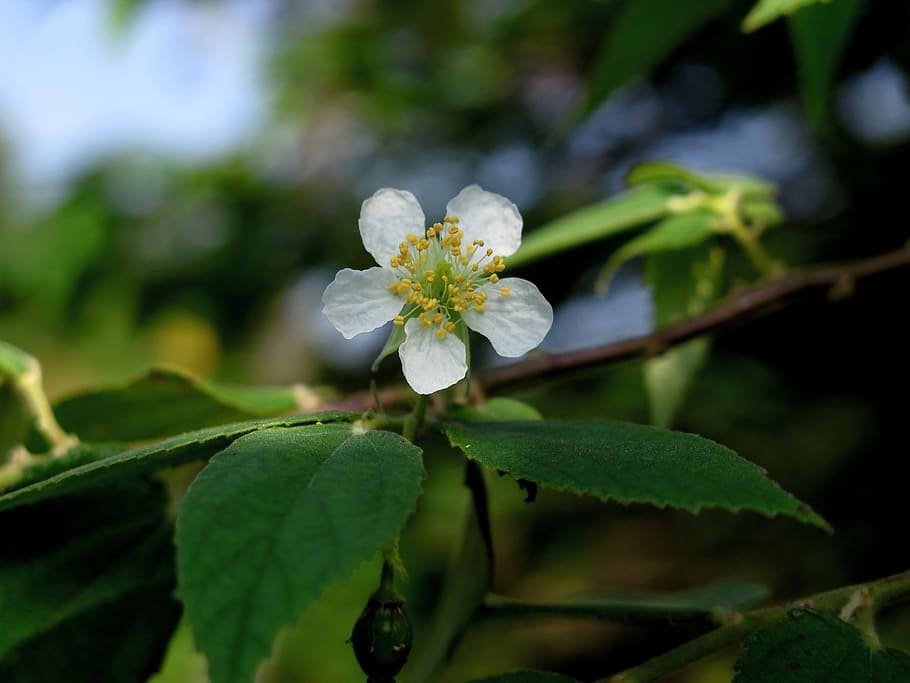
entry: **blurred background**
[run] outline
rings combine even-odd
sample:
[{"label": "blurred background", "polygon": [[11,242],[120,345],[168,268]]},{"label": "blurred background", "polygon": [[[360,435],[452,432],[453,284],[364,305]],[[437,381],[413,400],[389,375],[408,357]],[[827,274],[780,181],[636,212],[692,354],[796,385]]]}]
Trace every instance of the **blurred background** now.
[{"label": "blurred background", "polygon": [[[346,343],[321,314],[321,293],[339,267],[369,267],[356,227],[360,203],[381,186],[413,191],[433,221],[463,186],[476,182],[515,201],[529,231],[574,209],[620,193],[628,167],[644,159],[672,160],[703,170],[750,171],[778,184],[787,222],[767,236],[768,250],[791,265],[856,258],[898,247],[909,239],[905,207],[910,151],[910,2],[832,0],[852,12],[830,89],[821,106],[806,93],[786,20],[743,34],[749,0],[700,0],[682,12],[670,3],[611,0],[554,3],[543,0],[386,1],[346,0],[7,0],[0,4],[0,337],[39,357],[52,398],[126,379],[154,363],[174,363],[204,377],[234,382],[333,385],[341,392],[365,389],[368,367],[385,340],[383,330]],[[614,505],[544,491],[532,505],[510,480],[490,477],[499,591],[519,598],[558,599],[581,593],[683,588],[725,576],[761,581],[781,599],[908,568],[901,483],[891,472],[905,456],[908,370],[907,273],[864,281],[855,297],[832,304],[819,299],[755,321],[719,337],[675,424],[733,447],[823,514],[838,531],[832,538],[790,521],[714,512],[698,515]],[[556,670],[587,681],[638,662],[696,633],[690,628],[558,621],[477,627],[458,650],[448,682],[522,666]],[[592,282],[618,243],[607,241],[522,270],[556,306],[556,323],[543,348],[556,352],[646,333],[654,326],[652,297],[635,262],[623,269],[606,299],[593,296]],[[373,564],[339,587],[283,636],[261,679],[267,682],[358,680],[356,664],[344,640],[379,574]],[[402,546],[412,579],[405,587],[419,636],[432,608],[465,498],[459,460],[441,444],[429,445],[427,494]],[[649,420],[640,362],[630,362],[518,392],[547,415]],[[206,680],[185,627],[174,641],[159,683]],[[677,676],[676,681],[730,681],[733,651]],[[881,623],[886,643],[910,647],[910,617],[899,611]],[[746,260],[731,251],[727,288],[757,279]],[[397,361],[389,359],[382,376],[394,382]],[[667,25],[685,25],[669,40]],[[482,344],[476,357],[494,362]]]}]

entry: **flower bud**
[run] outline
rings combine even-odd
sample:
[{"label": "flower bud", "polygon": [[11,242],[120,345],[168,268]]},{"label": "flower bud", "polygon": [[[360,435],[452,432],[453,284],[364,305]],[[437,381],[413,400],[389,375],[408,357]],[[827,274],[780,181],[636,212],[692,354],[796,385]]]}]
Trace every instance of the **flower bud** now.
[{"label": "flower bud", "polygon": [[351,638],[356,658],[362,669],[367,674],[369,683],[393,683],[394,677],[405,664],[411,648],[412,640],[412,630],[401,599],[383,600],[379,596],[380,591],[370,599],[354,627]]}]

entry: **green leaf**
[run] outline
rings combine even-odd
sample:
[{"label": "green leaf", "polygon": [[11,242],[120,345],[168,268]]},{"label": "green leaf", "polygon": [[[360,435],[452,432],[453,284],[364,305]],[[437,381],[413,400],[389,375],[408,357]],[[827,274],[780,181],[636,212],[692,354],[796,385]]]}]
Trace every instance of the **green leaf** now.
[{"label": "green leaf", "polygon": [[667,201],[679,194],[670,188],[653,186],[646,186],[634,189],[603,202],[574,211],[532,231],[525,237],[519,250],[507,259],[508,267],[523,265],[560,252],[611,236],[658,219],[667,214]]},{"label": "green leaf", "polygon": [[21,645],[0,661],[0,680],[18,683],[47,683],[51,681],[65,681],[69,683],[145,683],[159,668],[165,651],[180,615],[180,605],[173,599],[173,586],[162,586],[130,593],[115,603],[106,604],[78,616],[51,631]]},{"label": "green leaf", "polygon": [[576,679],[570,678],[559,674],[546,672],[524,671],[518,671],[507,673],[494,675],[480,679],[476,679],[470,683],[579,683]]},{"label": "green leaf", "polygon": [[[133,449],[122,450],[112,446],[76,448],[65,456],[51,459],[25,470],[23,480],[12,490],[0,496],[0,510],[17,507],[112,481],[194,461],[206,459],[223,449],[240,436],[263,429],[352,420],[361,417],[359,413],[329,412],[238,423],[191,432]],[[36,471],[42,478],[35,482]]]},{"label": "green leaf", "polygon": [[782,622],[753,633],[745,642],[745,649],[735,666],[736,674],[732,683],[857,683],[896,683],[910,680],[910,655],[899,651],[870,646],[863,634],[853,626],[832,615],[801,607],[790,611]]},{"label": "green leaf", "polygon": [[491,468],[505,471],[516,479],[523,478],[551,488],[596,496],[603,500],[671,506],[695,512],[707,507],[721,507],[732,511],[751,510],[770,516],[782,514],[830,531],[829,525],[813,511],[766,477],[762,468],[741,458],[728,448],[696,435],[670,431],[643,425],[603,421],[542,420],[522,422],[445,424],[443,428],[451,443],[462,450],[465,455]]},{"label": "green leaf", "polygon": [[355,433],[349,425],[338,424],[258,431],[241,438],[219,453],[191,486],[180,508],[177,530],[179,590],[199,647],[208,658],[213,683],[249,683],[260,661],[268,654],[278,629],[298,618],[328,585],[349,575],[357,565],[392,540],[414,509],[424,474],[419,449],[396,434],[378,431]]},{"label": "green leaf", "polygon": [[741,190],[745,198],[767,198],[775,196],[776,188],[773,184],[753,175],[734,173],[698,173],[686,167],[668,162],[656,161],[646,161],[634,165],[626,175],[626,182],[631,187],[649,184],[658,184],[674,186],[687,191],[696,190],[716,195],[721,195],[734,188]]},{"label": "green leaf", "polygon": [[598,279],[598,288],[603,291],[620,265],[634,257],[649,254],[679,250],[698,245],[708,239],[713,233],[712,227],[718,219],[718,214],[708,209],[695,209],[689,212],[673,215],[663,219],[647,231],[627,242],[613,254]]},{"label": "green leaf", "polygon": [[296,411],[310,412],[318,402],[313,390],[301,385],[293,387],[259,387],[222,384],[196,378],[186,372],[173,368],[155,368],[125,384],[77,395],[59,402],[53,410],[64,429],[90,441],[138,441],[158,438],[191,430],[258,417],[268,417]]},{"label": "green leaf", "polygon": [[[655,315],[655,326],[662,327],[678,320],[702,314],[719,298],[724,259],[724,250],[705,245],[699,248],[651,255],[647,260],[645,277],[653,292]],[[647,360],[644,365],[644,378],[648,396],[652,424],[661,427],[670,427],[697,373],[707,359],[710,343],[707,338],[699,338],[670,349],[658,356]]]},{"label": "green leaf", "polygon": [[166,497],[161,487],[138,479],[93,493],[0,513],[0,526],[4,531],[4,548],[0,562],[0,680],[21,683],[60,680],[76,683],[140,683],[156,670],[181,608],[172,597],[175,582],[172,528],[166,517]]},{"label": "green leaf", "polygon": [[588,113],[618,88],[634,78],[645,75],[706,24],[723,13],[730,4],[730,0],[687,0],[683,3],[676,0],[626,0],[608,30],[601,51],[595,62],[582,113]]},{"label": "green leaf", "polygon": [[505,397],[495,397],[487,401],[480,407],[465,405],[452,407],[452,416],[456,421],[475,422],[486,422],[532,420],[542,419],[541,414],[533,407],[516,399]]},{"label": "green leaf", "polygon": [[3,456],[14,447],[24,444],[31,422],[30,416],[24,406],[20,396],[11,383],[4,383],[0,377],[0,465],[3,465]]},{"label": "green leaf", "polygon": [[16,377],[23,374],[29,370],[34,360],[30,355],[6,342],[0,341],[0,380],[9,377]]},{"label": "green leaf", "polygon": [[864,4],[863,0],[830,0],[824,3],[812,5],[793,15],[789,20],[792,43],[799,67],[803,98],[808,117],[813,124],[818,125],[824,120],[836,71],[847,43]]},{"label": "green leaf", "polygon": [[696,375],[707,359],[710,347],[710,340],[702,336],[666,351],[660,355],[646,361],[644,367],[645,385],[648,393],[651,423],[659,427],[670,427],[685,398]]},{"label": "green leaf", "polygon": [[742,23],[742,30],[746,32],[752,32],[785,15],[791,15],[808,6],[820,2],[829,2],[833,0],[759,0],[753,7]]}]

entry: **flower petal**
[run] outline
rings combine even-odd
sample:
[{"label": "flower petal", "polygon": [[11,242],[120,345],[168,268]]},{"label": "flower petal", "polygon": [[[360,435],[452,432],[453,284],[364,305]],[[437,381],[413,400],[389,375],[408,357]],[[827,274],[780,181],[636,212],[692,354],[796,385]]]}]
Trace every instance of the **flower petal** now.
[{"label": "flower petal", "polygon": [[380,266],[389,267],[391,257],[399,253],[399,245],[409,232],[422,237],[425,229],[425,215],[414,195],[409,192],[384,187],[363,202],[359,220],[359,229],[364,246]]},{"label": "flower petal", "polygon": [[397,281],[397,275],[390,269],[375,267],[365,270],[344,269],[338,272],[333,282],[326,288],[322,298],[324,304],[323,312],[332,324],[345,338],[350,339],[359,334],[368,332],[381,326],[394,318],[403,307],[404,301],[388,289],[390,283]]},{"label": "flower petal", "polygon": [[[503,278],[497,284],[487,283],[475,291],[487,293],[484,313],[471,309],[465,310],[462,315],[468,327],[486,336],[498,354],[507,357],[518,357],[539,345],[551,327],[553,319],[552,307],[532,282],[519,278]],[[508,297],[501,294],[504,287],[509,291]]]},{"label": "flower petal", "polygon": [[463,244],[470,244],[475,240],[483,240],[486,248],[492,248],[496,256],[507,256],[516,252],[521,242],[522,218],[515,204],[503,196],[483,190],[477,184],[466,187],[447,204],[447,215],[459,217],[459,226],[464,232]]},{"label": "flower petal", "polygon": [[455,334],[449,334],[444,338],[440,338],[435,335],[435,329],[425,327],[418,319],[412,318],[405,323],[406,341],[398,348],[402,364],[403,373],[409,385],[419,394],[430,394],[455,384],[465,376],[467,370],[465,345]]}]

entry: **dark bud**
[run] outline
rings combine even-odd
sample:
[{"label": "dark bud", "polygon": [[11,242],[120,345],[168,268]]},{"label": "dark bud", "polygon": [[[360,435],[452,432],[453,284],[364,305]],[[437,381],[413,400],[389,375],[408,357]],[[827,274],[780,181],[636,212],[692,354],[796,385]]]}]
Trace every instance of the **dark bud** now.
[{"label": "dark bud", "polygon": [[369,601],[354,627],[351,638],[355,654],[359,664],[371,683],[393,683],[394,677],[405,664],[412,645],[412,629],[401,599],[382,600],[386,596],[381,589]]}]

